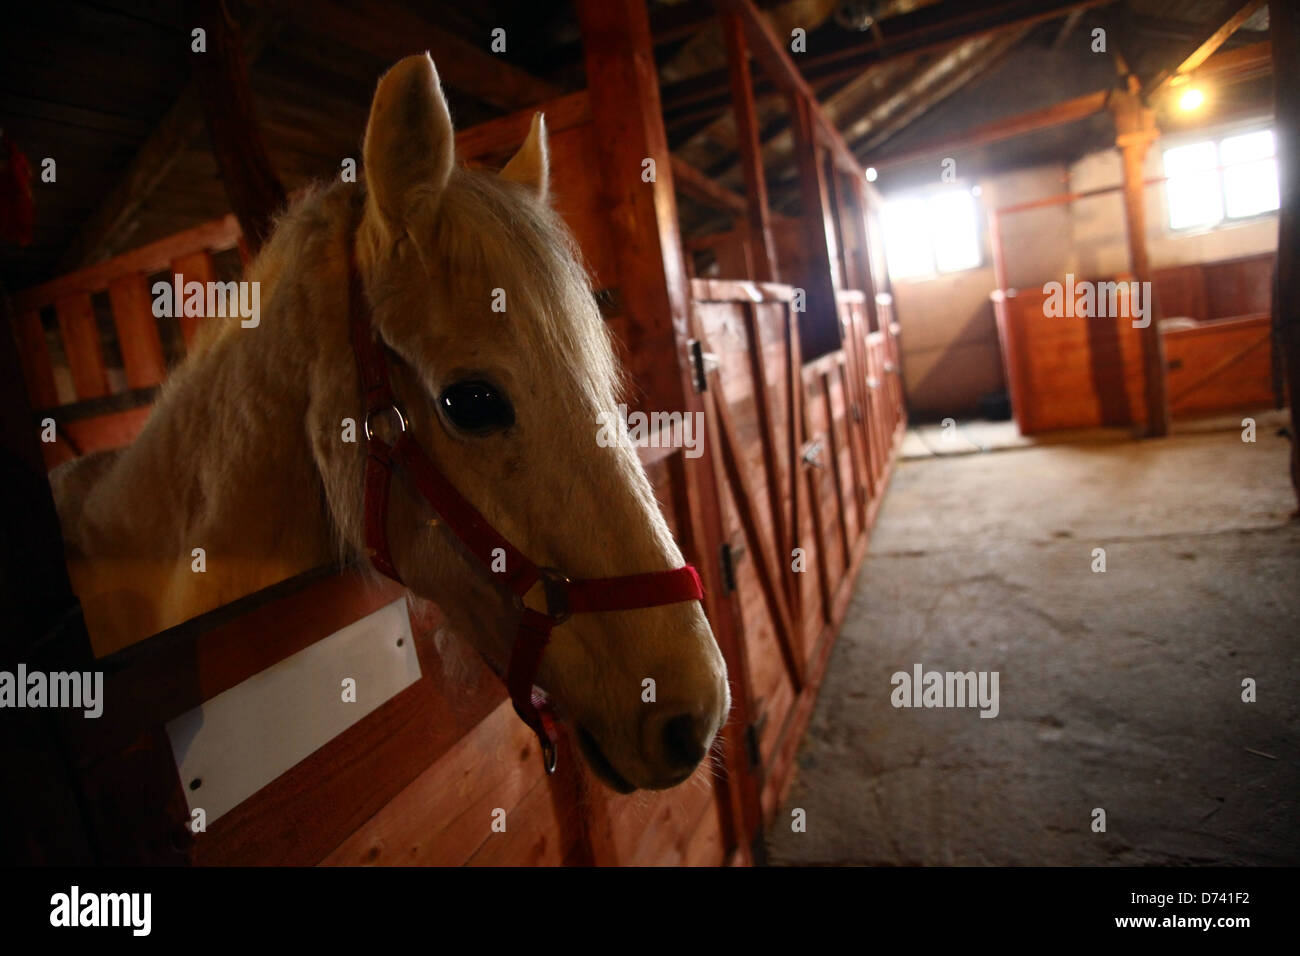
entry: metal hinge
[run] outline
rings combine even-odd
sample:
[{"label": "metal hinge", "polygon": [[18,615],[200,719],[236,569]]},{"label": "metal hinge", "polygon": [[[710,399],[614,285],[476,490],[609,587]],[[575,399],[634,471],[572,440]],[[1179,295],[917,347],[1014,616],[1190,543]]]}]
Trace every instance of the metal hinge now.
[{"label": "metal hinge", "polygon": [[696,339],[691,339],[688,343],[689,358],[691,365],[693,383],[696,391],[701,393],[707,390],[708,374],[719,367],[719,360],[715,354],[703,351],[702,343]]},{"label": "metal hinge", "polygon": [[739,561],[745,555],[745,545],[736,545],[726,542],[721,545],[720,552],[720,559],[721,571],[724,594],[732,594],[737,588],[736,568]]}]

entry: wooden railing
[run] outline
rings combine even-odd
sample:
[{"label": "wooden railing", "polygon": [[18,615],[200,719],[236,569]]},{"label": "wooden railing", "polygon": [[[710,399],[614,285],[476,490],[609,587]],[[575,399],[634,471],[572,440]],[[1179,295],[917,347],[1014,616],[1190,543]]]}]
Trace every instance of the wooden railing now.
[{"label": "wooden railing", "polygon": [[[128,444],[145,423],[156,389],[192,342],[202,319],[191,317],[157,319],[153,312],[149,278],[158,273],[183,274],[187,279],[206,283],[219,277],[214,255],[240,248],[240,230],[234,215],[227,215],[13,295],[13,330],[32,408],[41,417],[55,420],[57,441],[43,444],[48,467],[82,454]],[[104,305],[101,295],[106,295],[112,330],[107,342],[121,356],[121,365],[108,363],[100,319]]]}]

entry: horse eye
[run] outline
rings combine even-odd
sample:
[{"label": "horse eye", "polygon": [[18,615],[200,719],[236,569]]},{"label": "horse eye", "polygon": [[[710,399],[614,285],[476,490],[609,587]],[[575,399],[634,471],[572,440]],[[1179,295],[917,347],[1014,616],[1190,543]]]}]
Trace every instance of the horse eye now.
[{"label": "horse eye", "polygon": [[458,429],[472,433],[484,433],[509,427],[515,421],[513,409],[508,399],[493,386],[483,381],[473,380],[453,384],[442,392],[439,402],[448,420]]}]

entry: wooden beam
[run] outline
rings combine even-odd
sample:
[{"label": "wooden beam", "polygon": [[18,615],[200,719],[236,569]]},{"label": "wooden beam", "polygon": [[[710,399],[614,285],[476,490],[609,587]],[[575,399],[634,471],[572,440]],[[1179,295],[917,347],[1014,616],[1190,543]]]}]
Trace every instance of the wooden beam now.
[{"label": "wooden beam", "polygon": [[[644,0],[577,0],[576,7],[581,32],[602,190],[617,255],[619,279],[635,373],[649,407],[679,409],[685,414],[705,411],[702,397],[693,387],[690,340],[698,338],[678,228],[671,159],[663,119],[646,7]],[[706,590],[705,606],[716,640],[732,675],[733,709],[723,731],[726,758],[725,797],[737,827],[732,837],[740,845],[751,845],[757,859],[763,857],[761,809],[757,782],[747,762],[744,733],[753,717],[744,644],[740,634],[737,603],[725,595],[718,558],[723,537],[716,454],[710,441],[699,458],[681,461],[690,519],[687,534],[693,543]],[[650,184],[640,178],[645,158],[654,160],[659,173]]]},{"label": "wooden beam", "polygon": [[[1129,90],[1112,96],[1109,104],[1115,119],[1117,135],[1116,144],[1122,155],[1124,178],[1124,207],[1132,273],[1137,281],[1146,284],[1144,288],[1154,290],[1146,239],[1144,180],[1144,164],[1148,148],[1159,136],[1152,111],[1142,104],[1136,78],[1130,77]],[[1147,326],[1139,330],[1142,349],[1147,428],[1148,437],[1165,436],[1169,429],[1169,413],[1165,377],[1165,364],[1154,293],[1147,296]]]},{"label": "wooden beam", "polygon": [[987,72],[999,65],[1007,54],[1025,38],[1029,28],[1006,29],[998,34],[971,41],[927,65],[924,69],[911,73],[901,89],[894,91],[866,116],[856,121],[844,131],[856,153],[872,152],[950,96],[971,85]]},{"label": "wooden beam", "polygon": [[1276,137],[1280,200],[1278,219],[1278,242],[1272,313],[1274,333],[1279,345],[1289,397],[1291,421],[1290,473],[1299,506],[1293,516],[1300,518],[1300,416],[1296,409],[1300,401],[1300,86],[1294,79],[1300,72],[1300,18],[1291,4],[1270,4],[1270,30],[1273,58],[1274,92],[1274,133]]},{"label": "wooden beam", "polygon": [[[191,80],[182,90],[175,103],[136,152],[121,177],[85,222],[78,234],[60,258],[57,273],[64,274],[111,257],[127,248],[134,230],[134,221],[142,206],[171,172],[185,151],[204,128],[204,118],[197,85]],[[243,52],[246,60],[250,65],[257,60],[276,30],[269,17],[260,15],[253,18],[245,34]]]},{"label": "wooden beam", "polygon": [[247,66],[243,58],[236,27],[229,18],[220,0],[189,0],[186,7],[190,21],[206,31],[206,51],[189,53],[194,78],[207,124],[212,146],[233,211],[239,221],[249,252],[254,254],[272,230],[274,216],[287,204],[287,193],[273,170],[269,155],[256,120]]},{"label": "wooden beam", "polygon": [[[1175,69],[1161,71],[1143,87],[1150,95],[1156,93],[1176,76],[1185,74],[1197,69],[1263,5],[1266,0],[1249,0],[1240,5],[1228,19],[1212,30],[1182,61]],[[1274,5],[1270,4],[1270,14]]]},{"label": "wooden beam", "polygon": [[835,233],[832,211],[829,207],[820,150],[815,134],[812,105],[802,96],[792,94],[791,102],[798,168],[804,244],[804,273],[798,278],[806,293],[806,312],[799,317],[801,353],[807,361],[839,348],[841,340],[837,296]]},{"label": "wooden beam", "polygon": [[738,15],[728,12],[721,17],[728,58],[738,149],[746,191],[747,221],[753,249],[755,279],[762,281],[776,281],[775,253],[770,228],[768,199],[755,103],[743,23]]},{"label": "wooden beam", "polygon": [[671,162],[674,186],[682,193],[701,203],[724,211],[736,217],[745,217],[748,212],[746,198],[725,187],[679,157],[673,155]]},{"label": "wooden beam", "polygon": [[883,157],[867,157],[869,164],[877,168],[901,165],[937,154],[972,148],[1008,139],[1038,130],[1076,121],[1099,113],[1105,110],[1110,90],[1100,90],[1040,109],[1027,112],[972,128],[954,136],[938,137],[906,151]]},{"label": "wooden beam", "polygon": [[[1029,0],[1013,0],[1009,2],[975,6],[968,10],[949,10],[949,4],[935,4],[889,20],[887,33],[882,40],[872,37],[868,39],[845,33],[840,48],[799,57],[803,75],[812,84],[852,77],[890,60],[935,52],[973,38],[1014,26],[1028,26],[1064,16],[1075,10],[1083,10],[1111,3],[1115,0],[1087,0],[1046,4]],[[717,70],[673,84],[664,90],[665,108],[674,122],[682,110],[696,106],[720,111],[726,108],[728,78],[726,70]],[[760,80],[755,89],[756,94],[763,94],[781,86]]]},{"label": "wooden beam", "polygon": [[1271,45],[1268,41],[1243,46],[1227,51],[1219,51],[1194,71],[1197,79],[1217,80],[1221,82],[1235,82],[1260,76],[1271,72],[1273,68]]},{"label": "wooden beam", "polygon": [[757,9],[751,0],[716,0],[721,12],[735,14],[742,20],[753,56],[762,66],[772,80],[787,94],[805,100],[811,107],[810,118],[817,137],[824,141],[840,165],[847,169],[861,171],[855,158],[836,128],[822,110],[815,92],[805,79],[782,43],[775,35],[768,21]]}]

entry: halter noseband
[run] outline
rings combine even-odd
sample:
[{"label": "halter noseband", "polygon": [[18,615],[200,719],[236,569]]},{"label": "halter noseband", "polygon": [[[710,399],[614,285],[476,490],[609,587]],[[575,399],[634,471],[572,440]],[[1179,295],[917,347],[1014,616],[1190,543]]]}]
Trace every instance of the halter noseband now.
[{"label": "halter noseband", "polygon": [[[365,406],[363,429],[367,443],[364,484],[365,544],[375,569],[403,584],[391,556],[386,524],[389,493],[394,463],[401,466],[412,485],[471,555],[487,570],[504,554],[506,571],[497,572],[521,614],[505,680],[517,714],[538,736],[547,774],[553,773],[557,762],[555,721],[548,699],[533,685],[552,629],[573,614],[638,609],[703,599],[703,587],[696,569],[689,565],[672,570],[574,581],[555,568],[538,566],[498,533],[474,506],[458,492],[408,430],[408,422],[391,389],[384,349],[371,327],[369,306],[354,260],[349,268],[350,334]],[[393,416],[397,439],[389,445],[372,430],[372,422],[385,414]],[[524,596],[540,583],[546,603],[545,613],[526,606]]]}]

